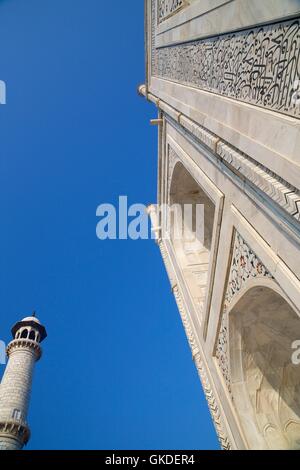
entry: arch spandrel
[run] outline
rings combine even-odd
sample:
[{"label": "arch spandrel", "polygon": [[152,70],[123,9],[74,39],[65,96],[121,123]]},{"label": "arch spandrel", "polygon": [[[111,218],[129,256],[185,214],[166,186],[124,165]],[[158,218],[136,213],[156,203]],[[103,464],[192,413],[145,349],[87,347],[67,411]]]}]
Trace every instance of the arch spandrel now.
[{"label": "arch spandrel", "polygon": [[224,299],[223,308],[215,354],[216,359],[238,420],[244,433],[244,437],[248,447],[252,449],[300,449],[300,366],[293,363],[293,343],[300,339],[300,314],[278,284],[272,274],[236,230],[233,237],[232,256]]}]

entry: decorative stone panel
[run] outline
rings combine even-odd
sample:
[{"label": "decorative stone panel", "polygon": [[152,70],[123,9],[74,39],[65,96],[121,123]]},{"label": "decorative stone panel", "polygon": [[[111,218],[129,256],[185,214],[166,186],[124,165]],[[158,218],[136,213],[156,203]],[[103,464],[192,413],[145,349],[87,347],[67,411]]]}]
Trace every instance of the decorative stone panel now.
[{"label": "decorative stone panel", "polygon": [[158,22],[160,23],[166,19],[170,16],[174,14],[184,6],[186,5],[186,1],[184,0],[158,0],[157,5],[158,3]]},{"label": "decorative stone panel", "polygon": [[[296,19],[208,38],[191,42],[160,48],[155,48],[156,1],[152,0],[152,75],[164,79],[211,92],[251,104],[300,118],[299,96],[300,92],[300,20]],[[170,11],[163,4],[174,2],[159,2],[159,16],[163,15],[162,11]],[[181,7],[177,5],[174,11]]]},{"label": "decorative stone panel", "polygon": [[230,305],[235,296],[239,293],[248,281],[255,278],[274,278],[238,232],[235,232],[235,236],[233,245],[232,258],[228,281],[225,296],[220,330],[215,354],[221,371],[227,385],[228,390],[231,394],[229,362],[228,351],[228,313]]}]

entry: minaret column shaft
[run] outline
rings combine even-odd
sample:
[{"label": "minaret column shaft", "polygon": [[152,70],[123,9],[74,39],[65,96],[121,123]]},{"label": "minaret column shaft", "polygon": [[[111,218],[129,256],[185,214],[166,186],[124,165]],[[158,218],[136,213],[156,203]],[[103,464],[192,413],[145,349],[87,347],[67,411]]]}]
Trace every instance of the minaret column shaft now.
[{"label": "minaret column shaft", "polygon": [[40,344],[47,336],[46,329],[34,315],[25,318],[15,324],[11,330],[13,339],[9,344],[6,351],[9,359],[0,386],[0,450],[18,450],[23,448],[27,443],[30,437],[30,431],[27,422],[27,418],[32,385],[34,368],[36,362],[40,359],[42,352]]},{"label": "minaret column shaft", "polygon": [[8,345],[7,352],[9,359],[0,387],[0,450],[21,450],[28,440],[30,432],[27,423],[27,418],[31,391],[33,376],[35,362],[40,358],[41,353],[41,349],[38,343],[27,339],[15,339]]},{"label": "minaret column shaft", "polygon": [[[33,372],[34,366],[36,359],[36,355],[34,351],[29,349],[21,348],[19,349],[15,349],[10,355],[9,360],[0,387],[0,421],[17,418],[23,422],[27,420],[28,409],[32,384]],[[19,419],[18,416],[18,411],[20,414]]]}]

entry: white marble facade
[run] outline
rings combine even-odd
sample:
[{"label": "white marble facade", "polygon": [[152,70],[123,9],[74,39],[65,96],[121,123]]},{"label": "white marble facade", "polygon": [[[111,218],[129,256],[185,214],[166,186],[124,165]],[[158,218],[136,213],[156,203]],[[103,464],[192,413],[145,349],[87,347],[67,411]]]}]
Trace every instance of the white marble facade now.
[{"label": "white marble facade", "polygon": [[170,222],[164,213],[158,214],[158,241],[199,374],[221,444],[224,449],[300,449],[300,366],[292,361],[292,345],[300,339],[300,153],[300,0],[231,0],[145,0],[147,57],[146,84],[139,89],[140,93],[157,106],[160,121],[159,136],[158,204],[179,204],[200,202],[205,205],[205,241],[203,249],[166,238],[162,232]]}]

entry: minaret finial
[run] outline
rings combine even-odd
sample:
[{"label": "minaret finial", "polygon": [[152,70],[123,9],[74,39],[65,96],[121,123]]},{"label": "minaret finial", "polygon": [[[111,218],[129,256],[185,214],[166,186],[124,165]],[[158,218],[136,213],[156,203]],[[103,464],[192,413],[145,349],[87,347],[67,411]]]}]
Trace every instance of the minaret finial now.
[{"label": "minaret finial", "polygon": [[36,311],[34,310],[32,315],[35,319],[36,317]]}]

